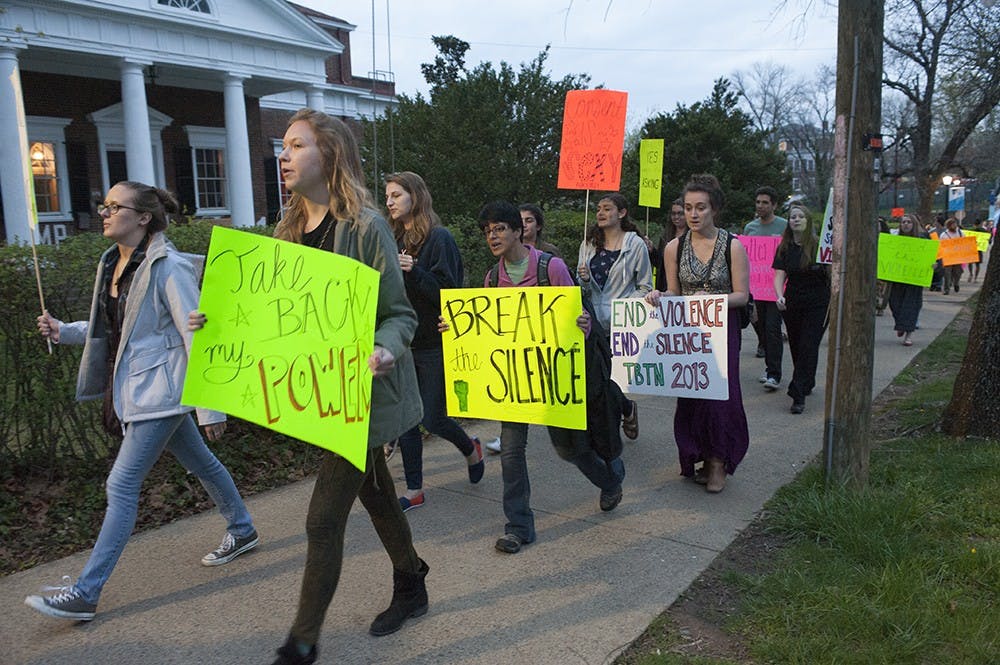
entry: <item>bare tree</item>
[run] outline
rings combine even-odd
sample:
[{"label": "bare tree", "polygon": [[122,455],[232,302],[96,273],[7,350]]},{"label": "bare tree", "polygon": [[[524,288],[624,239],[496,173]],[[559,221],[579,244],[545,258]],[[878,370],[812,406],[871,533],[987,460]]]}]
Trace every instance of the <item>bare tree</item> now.
[{"label": "bare tree", "polygon": [[[919,199],[919,211],[926,219],[931,215],[934,193],[942,175],[955,165],[959,150],[978,125],[1000,102],[1000,34],[997,11],[980,0],[890,0],[886,5],[886,16],[890,17],[884,35],[886,50],[884,85],[900,93],[912,104],[914,116],[912,124],[904,129],[912,156],[911,167]],[[948,125],[934,121],[943,115],[935,112],[941,90],[958,103],[951,105]]]},{"label": "bare tree", "polygon": [[799,182],[798,190],[815,206],[823,206],[830,184],[833,159],[833,122],[836,73],[830,66],[820,66],[812,80],[793,79],[791,70],[785,66],[768,62],[754,64],[749,72],[737,72],[732,76],[743,107],[758,128],[787,153],[789,173]]},{"label": "bare tree", "polygon": [[768,61],[754,63],[749,72],[736,71],[731,77],[736,91],[743,102],[743,106],[753,121],[757,129],[772,137],[775,144],[780,138],[777,134],[790,120],[789,103],[797,98],[802,91],[803,83],[793,80],[791,68]]}]

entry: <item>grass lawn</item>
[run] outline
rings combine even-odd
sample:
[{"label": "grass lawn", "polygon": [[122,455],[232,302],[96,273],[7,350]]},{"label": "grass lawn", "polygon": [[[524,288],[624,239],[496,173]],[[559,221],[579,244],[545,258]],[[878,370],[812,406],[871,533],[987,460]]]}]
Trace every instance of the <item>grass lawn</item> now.
[{"label": "grass lawn", "polygon": [[999,663],[1000,653],[1000,440],[952,439],[939,433],[937,425],[962,359],[970,320],[968,309],[875,401],[872,424],[877,443],[872,455],[869,487],[863,492],[825,488],[822,470],[812,466],[776,495],[753,525],[615,662],[623,665],[757,663]]}]

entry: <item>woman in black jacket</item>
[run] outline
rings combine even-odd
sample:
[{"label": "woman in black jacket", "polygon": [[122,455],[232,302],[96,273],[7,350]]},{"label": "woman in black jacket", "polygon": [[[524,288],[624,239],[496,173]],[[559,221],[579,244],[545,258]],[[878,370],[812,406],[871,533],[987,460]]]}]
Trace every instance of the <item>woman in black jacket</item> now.
[{"label": "woman in black jacket", "polygon": [[[385,176],[386,206],[399,252],[399,260],[407,295],[417,314],[418,326],[411,345],[424,412],[422,424],[426,430],[451,442],[466,458],[470,483],[478,483],[483,476],[484,466],[481,443],[477,437],[469,437],[456,421],[446,415],[446,407],[441,334],[437,330],[440,313],[440,290],[463,286],[463,263],[456,243],[449,231],[443,227],[432,207],[432,198],[424,180],[416,173],[403,171]],[[422,434],[417,426],[400,436],[399,445],[402,453],[407,489],[398,499],[404,512],[424,504],[425,499],[422,487]]]}]

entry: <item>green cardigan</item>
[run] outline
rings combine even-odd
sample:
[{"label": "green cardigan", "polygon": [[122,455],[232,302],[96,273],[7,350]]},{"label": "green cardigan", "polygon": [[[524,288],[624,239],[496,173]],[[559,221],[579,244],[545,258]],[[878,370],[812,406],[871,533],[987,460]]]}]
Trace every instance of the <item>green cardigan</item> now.
[{"label": "green cardigan", "polygon": [[379,271],[381,275],[379,286],[374,344],[390,351],[396,359],[394,370],[387,374],[373,378],[368,449],[381,448],[382,444],[397,438],[421,421],[423,410],[410,345],[417,326],[417,317],[407,298],[394,239],[388,223],[373,210],[364,209],[357,220],[339,220],[334,233],[333,252],[359,261]]}]

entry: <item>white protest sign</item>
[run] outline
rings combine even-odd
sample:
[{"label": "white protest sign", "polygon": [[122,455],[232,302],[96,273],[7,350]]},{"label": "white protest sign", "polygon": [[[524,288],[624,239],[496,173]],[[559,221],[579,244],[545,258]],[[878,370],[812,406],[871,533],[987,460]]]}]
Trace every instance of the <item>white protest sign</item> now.
[{"label": "white protest sign", "polygon": [[614,300],[612,304],[611,325],[612,377],[626,393],[722,400],[729,399],[728,370],[728,294],[717,295],[662,297],[657,306],[651,306],[641,299]]},{"label": "white protest sign", "polygon": [[817,251],[816,262],[822,264],[832,264],[833,234],[833,189],[831,186],[823,218],[823,223],[821,229]]}]

